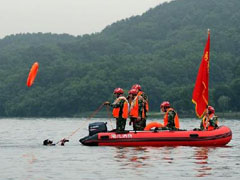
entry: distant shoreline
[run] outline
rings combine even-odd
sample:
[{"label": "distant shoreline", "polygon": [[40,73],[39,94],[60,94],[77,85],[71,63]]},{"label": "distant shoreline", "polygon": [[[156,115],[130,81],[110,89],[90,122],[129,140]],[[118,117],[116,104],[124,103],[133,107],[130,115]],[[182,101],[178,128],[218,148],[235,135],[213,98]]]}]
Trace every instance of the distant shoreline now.
[{"label": "distant shoreline", "polygon": [[[216,116],[220,117],[218,118],[234,119],[239,119],[240,121],[240,112],[216,112]],[[190,114],[184,113],[179,113],[179,118],[199,118],[193,113],[188,113]],[[162,117],[163,115],[157,112],[154,112],[150,113],[148,117],[153,118],[158,117]]]},{"label": "distant shoreline", "polygon": [[[60,116],[62,117],[55,116],[57,117],[49,116],[44,116],[38,117],[40,116],[32,117],[8,117],[0,116],[0,119],[9,118],[9,119],[14,118],[24,119],[25,118],[90,118],[90,119],[95,118],[113,118],[111,114],[109,114],[105,111],[100,112],[96,114],[96,115],[92,117],[93,112],[90,111],[79,114],[76,114],[72,116]],[[239,119],[240,121],[240,112],[217,112],[216,114],[220,119],[224,118],[225,119]],[[163,119],[164,114],[159,112],[152,112],[148,113],[148,118],[152,118],[155,119],[155,118],[159,119]],[[198,117],[193,113],[188,113],[190,114],[184,113],[179,113],[178,112],[179,118],[189,118],[198,119]],[[90,117],[91,115],[91,118]]]},{"label": "distant shoreline", "polygon": [[[232,119],[239,119],[240,121],[240,112],[216,112],[216,114],[219,118]],[[147,114],[148,118],[158,118],[162,119],[164,115],[163,113],[157,112],[151,112]],[[179,113],[178,112],[179,118],[199,118],[193,113]],[[100,112],[93,117],[97,118],[109,118],[109,116],[106,111],[101,111],[103,112]],[[87,112],[73,116],[76,117],[88,117],[90,116],[92,112]],[[111,117],[112,119],[112,116]]]},{"label": "distant shoreline", "polygon": [[[221,112],[217,112],[216,115],[220,118],[234,119],[232,118],[240,119],[240,112],[231,112],[231,113],[229,112],[225,113]],[[164,114],[163,114],[159,112],[151,112],[148,114],[148,118],[163,118]],[[182,118],[199,118],[193,113],[188,113],[190,114],[184,113],[179,113],[179,117]],[[103,112],[102,112],[95,116],[98,117],[109,117]]]}]

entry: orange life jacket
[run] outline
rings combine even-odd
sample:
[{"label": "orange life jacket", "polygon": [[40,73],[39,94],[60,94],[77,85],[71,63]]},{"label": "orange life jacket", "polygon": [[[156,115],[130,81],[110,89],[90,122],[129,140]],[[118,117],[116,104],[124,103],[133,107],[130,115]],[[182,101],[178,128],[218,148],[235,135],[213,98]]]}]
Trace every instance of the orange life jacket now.
[{"label": "orange life jacket", "polygon": [[[115,100],[113,104],[115,104],[119,102],[119,101],[123,99],[124,100],[124,104],[122,110],[122,118],[127,119],[128,117],[128,102],[126,98],[122,96],[119,97]],[[113,113],[113,117],[118,118],[119,116],[120,111],[120,107],[116,107],[118,108],[113,108],[112,115]]]},{"label": "orange life jacket", "polygon": [[[169,111],[174,111],[174,109],[172,108],[168,108],[167,112],[165,113],[164,120],[164,127],[166,127],[168,123],[168,115]],[[176,128],[179,129],[180,127],[179,118],[177,114],[177,112],[174,118],[174,123]]]},{"label": "orange life jacket", "polygon": [[[149,105],[148,101],[143,98],[144,100],[144,104],[146,112],[150,111],[149,110]],[[140,97],[143,93],[143,91],[139,91],[138,94]]]},{"label": "orange life jacket", "polygon": [[[140,96],[142,98],[141,96],[137,95],[132,102],[130,108],[130,116],[136,118],[140,117],[139,115],[139,100]],[[142,116],[141,116],[143,119],[145,117],[144,108],[143,108],[142,112]]]},{"label": "orange life jacket", "polygon": [[213,130],[215,129],[215,127],[210,125],[209,121],[214,117],[214,113],[211,114],[207,117],[206,115],[203,117],[202,122],[204,129],[205,130],[210,130],[208,131]]}]

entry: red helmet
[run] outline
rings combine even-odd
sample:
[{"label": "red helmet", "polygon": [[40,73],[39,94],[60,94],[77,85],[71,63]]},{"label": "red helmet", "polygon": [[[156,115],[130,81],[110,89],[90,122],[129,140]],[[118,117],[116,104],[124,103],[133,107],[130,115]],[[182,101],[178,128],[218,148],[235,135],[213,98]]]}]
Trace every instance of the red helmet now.
[{"label": "red helmet", "polygon": [[130,94],[137,95],[138,94],[138,90],[136,89],[131,89],[131,91],[130,89],[128,93]]},{"label": "red helmet", "polygon": [[114,94],[123,94],[124,93],[123,89],[119,88],[115,88],[114,90]]},{"label": "red helmet", "polygon": [[212,106],[208,106],[208,110],[210,113],[209,114],[215,113],[215,110]]},{"label": "red helmet", "polygon": [[160,108],[165,107],[163,108],[170,107],[170,103],[167,101],[165,101],[161,103]]},{"label": "red helmet", "polygon": [[141,86],[138,84],[134,84],[132,87],[132,89],[136,89],[141,90]]}]

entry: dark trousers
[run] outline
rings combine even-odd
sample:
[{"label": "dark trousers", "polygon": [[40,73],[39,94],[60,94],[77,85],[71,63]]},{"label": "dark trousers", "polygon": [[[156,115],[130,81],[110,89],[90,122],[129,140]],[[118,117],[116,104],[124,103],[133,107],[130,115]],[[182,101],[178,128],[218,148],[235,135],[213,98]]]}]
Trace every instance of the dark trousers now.
[{"label": "dark trousers", "polygon": [[133,130],[136,131],[143,131],[146,126],[146,119],[144,118],[140,118],[142,119],[138,121],[137,118],[134,118],[132,117],[130,118],[132,123],[133,123]]},{"label": "dark trousers", "polygon": [[126,123],[126,119],[125,119],[121,117],[117,118],[116,119],[116,130],[119,131],[124,131],[125,129]]}]

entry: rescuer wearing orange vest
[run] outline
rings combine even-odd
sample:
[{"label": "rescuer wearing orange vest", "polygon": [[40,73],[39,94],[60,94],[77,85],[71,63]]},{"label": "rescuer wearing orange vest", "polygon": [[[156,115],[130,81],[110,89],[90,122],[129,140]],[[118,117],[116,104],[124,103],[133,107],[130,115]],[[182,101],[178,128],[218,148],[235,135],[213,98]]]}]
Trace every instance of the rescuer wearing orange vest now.
[{"label": "rescuer wearing orange vest", "polygon": [[138,84],[134,84],[131,89],[137,89],[138,91],[138,95],[142,96],[143,98],[144,107],[145,117],[147,117],[146,113],[150,110],[149,109],[148,97],[145,92],[143,92],[140,85]]},{"label": "rescuer wearing orange vest", "polygon": [[164,127],[162,129],[176,130],[180,128],[179,120],[178,115],[174,109],[170,107],[170,103],[167,101],[165,101],[161,103],[160,107],[162,112],[165,112],[164,119]]},{"label": "rescuer wearing orange vest", "polygon": [[114,93],[116,96],[116,97],[115,101],[111,104],[108,101],[103,104],[105,105],[109,105],[114,108],[112,112],[113,116],[114,117],[116,118],[116,131],[125,131],[126,121],[128,117],[128,103],[127,99],[123,96],[124,90],[120,88],[116,88],[115,90],[114,88]]},{"label": "rescuer wearing orange vest", "polygon": [[200,129],[203,130],[213,130],[217,128],[218,126],[218,118],[219,117],[215,116],[215,110],[212,106],[208,106],[207,110],[206,108],[206,113],[203,118],[200,125]]},{"label": "rescuer wearing orange vest", "polygon": [[132,95],[132,99],[133,99],[130,106],[130,126],[132,122],[133,124],[133,130],[135,131],[144,130],[145,126],[146,128],[146,123],[144,107],[144,101],[142,96],[138,95],[138,90],[136,89],[131,89],[129,92],[130,95]]}]

